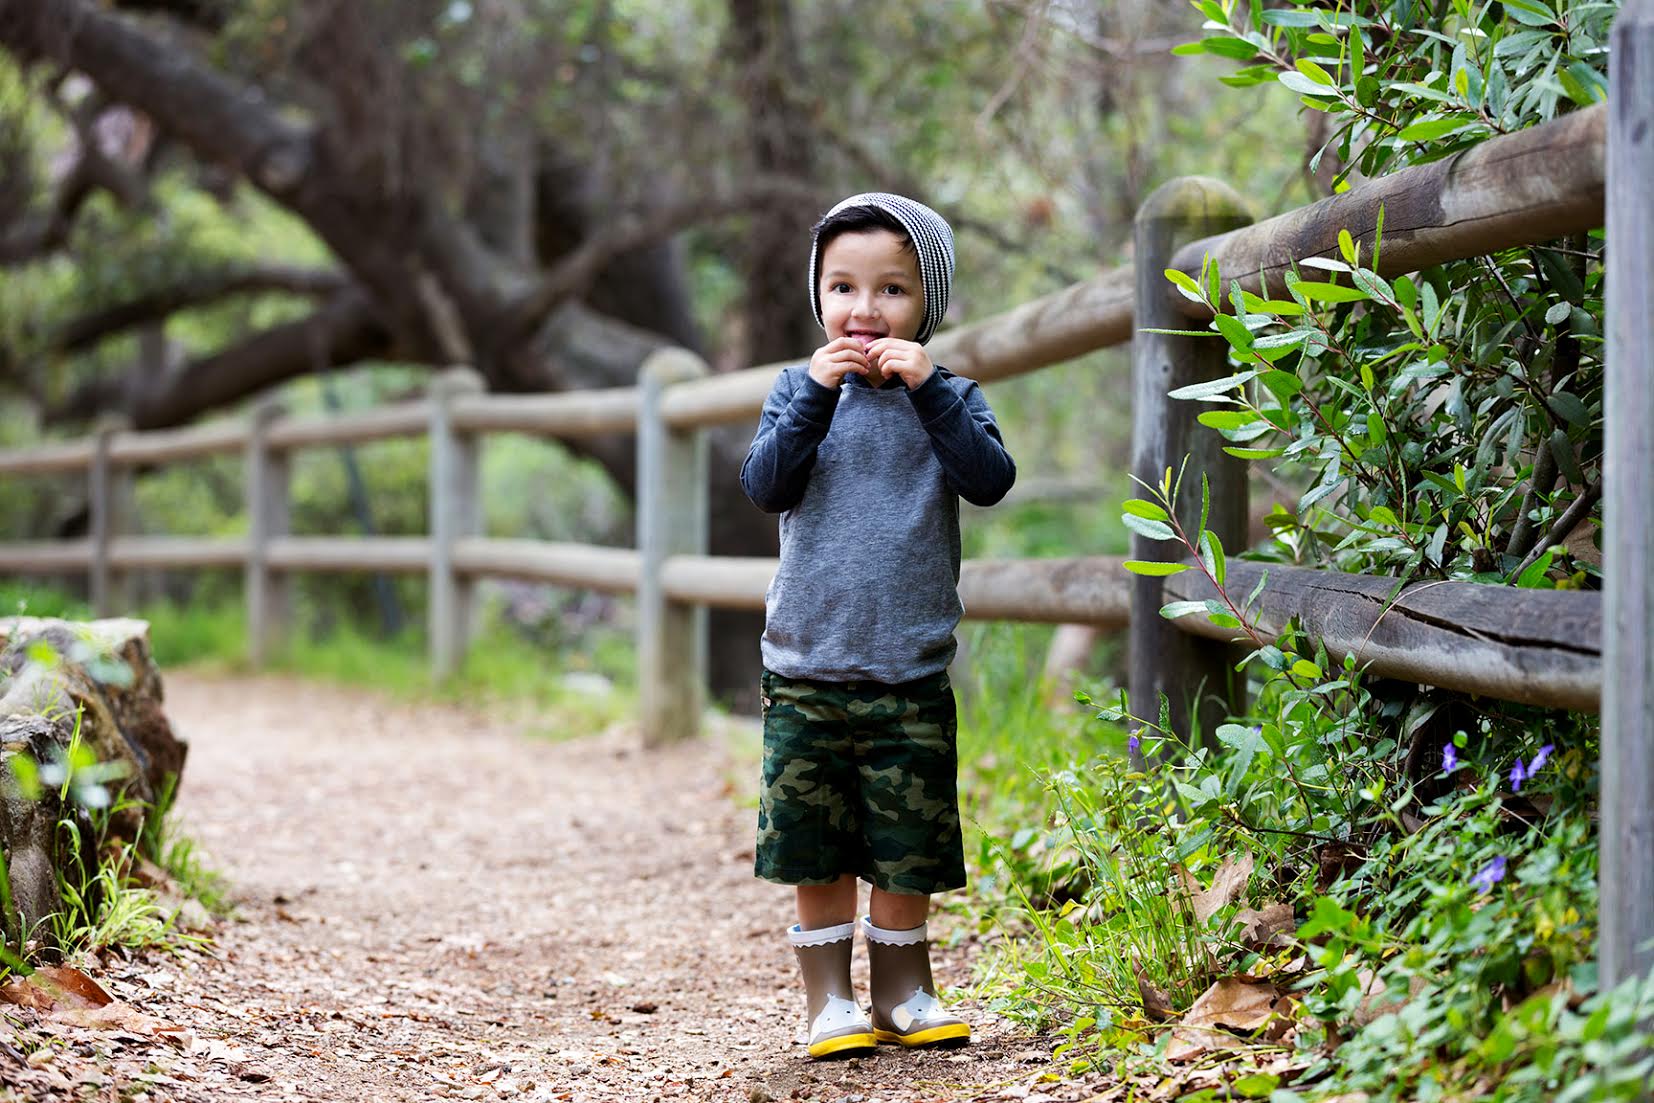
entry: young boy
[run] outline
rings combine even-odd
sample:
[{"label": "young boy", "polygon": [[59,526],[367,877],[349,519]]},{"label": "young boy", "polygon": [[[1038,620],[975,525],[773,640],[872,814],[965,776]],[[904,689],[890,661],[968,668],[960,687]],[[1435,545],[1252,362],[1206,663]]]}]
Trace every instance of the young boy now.
[{"label": "young boy", "polygon": [[[763,654],[764,765],[755,866],[759,878],[796,886],[798,922],[789,933],[805,980],[810,1055],[851,1054],[890,1040],[907,1046],[969,1042],[969,1027],[938,1004],[930,970],[926,925],[930,894],[965,885],[956,790],[955,705],[946,669],[956,650],[960,545],[957,498],[988,506],[1004,497],[1016,471],[977,384],[935,366],[924,348],[945,312],[954,266],[952,228],[931,208],[893,194],[865,193],[841,201],[813,230],[809,293],[827,341],[806,364],[785,368],[772,389],[740,478],[758,508],[780,513],[781,563],[767,594]],[[873,885],[862,929],[869,946],[872,1022],[855,999],[849,974],[860,877]]]}]

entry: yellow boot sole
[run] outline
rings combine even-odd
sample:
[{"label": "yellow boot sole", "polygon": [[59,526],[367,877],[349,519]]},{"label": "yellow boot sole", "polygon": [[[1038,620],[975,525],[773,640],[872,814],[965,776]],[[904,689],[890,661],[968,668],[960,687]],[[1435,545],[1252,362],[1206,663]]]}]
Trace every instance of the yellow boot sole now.
[{"label": "yellow boot sole", "polygon": [[964,1023],[952,1023],[919,1031],[905,1035],[881,1029],[875,1029],[875,1039],[881,1043],[896,1043],[909,1048],[931,1045],[945,1042],[968,1043],[970,1039],[970,1027]]},{"label": "yellow boot sole", "polygon": [[873,1034],[851,1034],[822,1041],[809,1046],[808,1051],[811,1058],[819,1058],[841,1054],[853,1050],[870,1050],[876,1048],[877,1040]]}]

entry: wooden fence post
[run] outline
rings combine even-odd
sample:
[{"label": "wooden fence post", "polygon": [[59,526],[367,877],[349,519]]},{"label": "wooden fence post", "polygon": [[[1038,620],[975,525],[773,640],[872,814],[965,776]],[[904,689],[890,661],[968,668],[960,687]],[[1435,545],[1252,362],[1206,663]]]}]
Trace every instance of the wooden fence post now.
[{"label": "wooden fence post", "polygon": [[1654,204],[1648,191],[1654,160],[1654,1],[1628,0],[1615,20],[1611,43],[1606,199],[1607,234],[1604,499],[1603,694],[1601,722],[1600,923],[1599,966],[1603,988],[1654,968],[1654,776],[1654,656],[1649,627],[1654,621],[1654,553],[1647,542],[1654,518],[1654,361],[1647,325],[1654,314]]},{"label": "wooden fence post", "polygon": [[661,568],[668,555],[706,555],[708,543],[708,486],[709,444],[704,428],[674,429],[661,416],[661,401],[669,385],[707,375],[707,366],[697,357],[682,349],[667,349],[650,356],[640,372],[640,405],[638,431],[637,541],[640,557],[637,613],[640,720],[645,746],[695,736],[703,705],[707,649],[706,610],[701,606],[668,600],[662,587]]},{"label": "wooden fence post", "polygon": [[452,367],[435,378],[429,391],[429,535],[428,642],[432,676],[439,680],[456,673],[463,662],[473,625],[475,581],[454,571],[453,547],[459,539],[480,535],[483,527],[477,435],[455,429],[452,406],[458,397],[487,391],[483,377],[468,367]]},{"label": "wooden fence post", "polygon": [[[1159,483],[1167,466],[1175,472],[1189,456],[1176,513],[1192,536],[1199,521],[1203,473],[1211,484],[1209,526],[1229,551],[1245,547],[1247,531],[1247,484],[1245,463],[1223,454],[1219,434],[1196,424],[1202,405],[1167,398],[1170,390],[1228,374],[1227,343],[1217,337],[1206,339],[1143,333],[1144,328],[1189,329],[1191,324],[1172,305],[1173,290],[1163,274],[1180,245],[1245,225],[1252,220],[1243,198],[1225,183],[1200,176],[1170,180],[1155,190],[1139,208],[1134,225],[1136,283],[1132,345],[1133,381],[1133,474],[1152,485]],[[1134,714],[1152,720],[1158,715],[1160,694],[1168,696],[1172,730],[1187,738],[1197,733],[1208,741],[1226,713],[1239,710],[1245,682],[1234,670],[1230,646],[1185,635],[1160,616],[1163,579],[1136,575],[1132,581],[1129,701]],[[1163,559],[1174,546],[1134,534],[1131,547],[1133,559]]]},{"label": "wooden fence post", "polygon": [[254,407],[247,439],[244,467],[246,509],[248,513],[248,545],[244,576],[249,666],[258,670],[285,645],[291,630],[293,607],[291,578],[287,572],[271,568],[269,561],[270,541],[290,534],[290,459],[287,451],[270,446],[269,429],[286,411],[278,401],[266,400]]},{"label": "wooden fence post", "polygon": [[89,601],[97,617],[124,615],[129,612],[128,573],[114,567],[110,560],[111,544],[129,527],[133,485],[132,469],[114,463],[110,453],[113,438],[129,427],[124,418],[112,415],[100,418],[94,430],[94,452],[89,474],[89,532],[91,547],[89,583]]}]

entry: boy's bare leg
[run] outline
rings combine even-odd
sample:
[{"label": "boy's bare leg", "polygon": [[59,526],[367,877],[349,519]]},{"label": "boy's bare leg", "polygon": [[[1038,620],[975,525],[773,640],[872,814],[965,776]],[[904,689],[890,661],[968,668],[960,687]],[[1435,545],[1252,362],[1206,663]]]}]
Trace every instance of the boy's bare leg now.
[{"label": "boy's bare leg", "polygon": [[797,909],[800,927],[804,930],[813,930],[849,923],[855,920],[857,908],[857,877],[853,874],[844,874],[837,881],[827,885],[797,885]]},{"label": "boy's bare leg", "polygon": [[874,926],[890,930],[910,930],[927,921],[931,896],[923,894],[900,894],[886,891],[875,886],[871,889],[869,910],[870,920]]}]

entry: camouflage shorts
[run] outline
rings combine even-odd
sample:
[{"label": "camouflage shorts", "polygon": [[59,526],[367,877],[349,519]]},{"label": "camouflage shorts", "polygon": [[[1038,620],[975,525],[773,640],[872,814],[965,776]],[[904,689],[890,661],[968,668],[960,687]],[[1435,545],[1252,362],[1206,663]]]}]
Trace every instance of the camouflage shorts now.
[{"label": "camouflage shorts", "polygon": [[786,884],[827,884],[850,872],[887,891],[924,895],[966,884],[956,787],[957,764],[955,703],[946,672],[895,685],[872,681],[824,682],[787,678],[766,670],[761,683],[764,724],[763,783],[760,798],[755,870],[760,878]]}]

